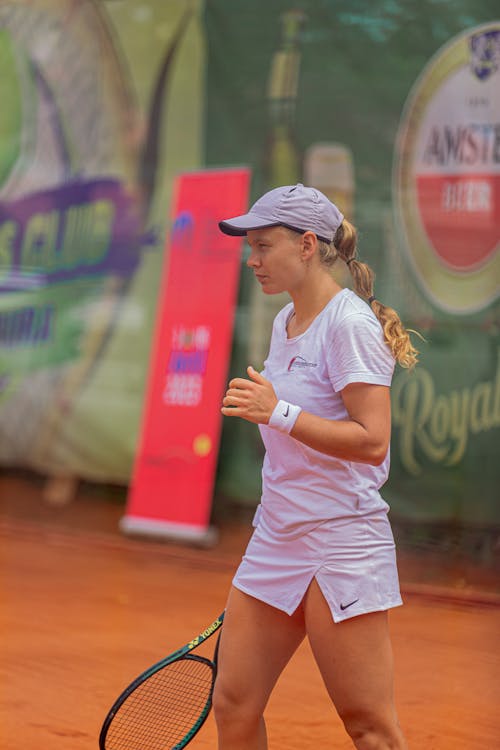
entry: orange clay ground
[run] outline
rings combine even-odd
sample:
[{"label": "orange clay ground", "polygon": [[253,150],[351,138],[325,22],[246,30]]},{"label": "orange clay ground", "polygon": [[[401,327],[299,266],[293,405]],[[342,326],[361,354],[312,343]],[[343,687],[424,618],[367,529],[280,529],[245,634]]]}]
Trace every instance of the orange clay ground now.
[{"label": "orange clay ground", "polygon": [[[0,646],[0,747],[4,750],[96,750],[99,731],[104,715],[118,693],[139,672],[191,638],[223,610],[227,589],[250,532],[250,524],[231,520],[220,524],[220,542],[211,550],[190,548],[176,544],[125,538],[116,528],[123,509],[118,502],[81,494],[69,505],[55,508],[44,503],[40,485],[20,476],[1,477],[0,482]],[[492,572],[450,566],[400,553],[400,569],[406,606],[393,611],[391,618],[396,664],[397,704],[410,750],[494,750],[500,746],[500,652],[500,599]],[[329,703],[307,644],[303,644],[285,671],[268,706],[267,721],[271,749],[278,750],[340,750],[352,747]],[[214,719],[210,719],[190,746],[195,750],[216,750]]]}]

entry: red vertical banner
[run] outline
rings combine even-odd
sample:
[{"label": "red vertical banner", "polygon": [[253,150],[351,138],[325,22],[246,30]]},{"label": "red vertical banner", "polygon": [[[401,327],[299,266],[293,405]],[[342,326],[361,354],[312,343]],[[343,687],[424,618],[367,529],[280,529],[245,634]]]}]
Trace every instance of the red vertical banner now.
[{"label": "red vertical banner", "polygon": [[243,213],[247,210],[250,176],[249,169],[240,168],[225,170],[219,169],[180,175],[176,182],[173,205],[171,234],[167,244],[168,254],[161,283],[155,336],[153,342],[142,427],[125,514],[120,524],[123,531],[203,541],[210,536],[209,522],[221,427],[221,401],[226,385],[240,267],[241,238],[228,237],[219,231],[218,223],[222,218]]}]

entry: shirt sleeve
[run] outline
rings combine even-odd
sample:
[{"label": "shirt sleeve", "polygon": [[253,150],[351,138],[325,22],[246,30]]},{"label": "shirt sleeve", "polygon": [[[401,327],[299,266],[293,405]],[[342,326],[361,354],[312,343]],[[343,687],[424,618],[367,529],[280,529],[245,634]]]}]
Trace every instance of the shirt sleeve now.
[{"label": "shirt sleeve", "polygon": [[349,384],[354,382],[358,382],[390,386],[395,364],[391,351],[385,342],[381,325],[375,317],[368,314],[358,313],[351,313],[341,321],[334,334],[327,356],[327,364],[329,377],[335,391],[339,392]]}]

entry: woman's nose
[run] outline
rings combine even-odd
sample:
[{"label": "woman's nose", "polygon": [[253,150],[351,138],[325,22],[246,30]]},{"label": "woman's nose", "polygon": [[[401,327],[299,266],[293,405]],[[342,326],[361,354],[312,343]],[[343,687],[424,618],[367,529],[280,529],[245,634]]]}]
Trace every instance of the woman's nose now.
[{"label": "woman's nose", "polygon": [[250,253],[246,262],[248,267],[253,268],[259,265],[259,263],[258,259],[256,255],[253,251],[250,251]]}]

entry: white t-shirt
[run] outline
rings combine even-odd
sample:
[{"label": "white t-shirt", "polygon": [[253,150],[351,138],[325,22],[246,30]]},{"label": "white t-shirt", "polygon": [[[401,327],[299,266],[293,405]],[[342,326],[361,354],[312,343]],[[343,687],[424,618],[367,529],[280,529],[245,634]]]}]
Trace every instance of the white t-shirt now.
[{"label": "white t-shirt", "polygon": [[[390,386],[394,367],[394,359],[384,340],[381,326],[370,307],[349,289],[342,289],[323,309],[305,332],[295,338],[287,339],[286,323],[294,308],[291,302],[279,312],[274,321],[269,354],[264,364],[263,374],[272,383],[278,398],[300,406],[305,411],[331,420],[341,420],[350,418],[339,393],[348,383],[359,382]],[[378,491],[387,479],[390,459],[388,452],[383,463],[377,466],[327,456],[305,445],[286,434],[266,425],[259,425],[266,451],[262,472],[262,495],[260,512],[264,514],[267,524],[280,533],[309,529],[330,519],[360,516],[389,509]]]}]

